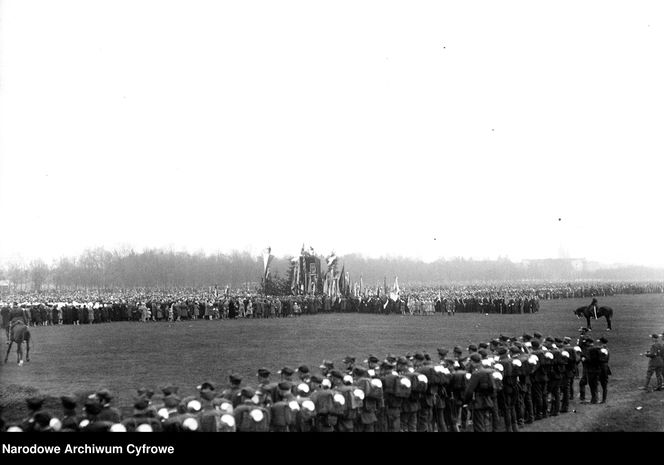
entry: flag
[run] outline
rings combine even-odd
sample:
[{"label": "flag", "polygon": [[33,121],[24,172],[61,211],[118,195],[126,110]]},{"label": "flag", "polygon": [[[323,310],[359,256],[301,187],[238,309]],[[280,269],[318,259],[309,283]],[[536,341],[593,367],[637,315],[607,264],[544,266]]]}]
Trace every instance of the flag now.
[{"label": "flag", "polygon": [[346,291],[346,286],[345,279],[346,275],[345,270],[345,263],[342,267],[341,273],[339,279],[339,283],[338,288],[339,294],[344,295]]},{"label": "flag", "polygon": [[263,253],[264,271],[263,275],[264,279],[267,279],[268,275],[269,266],[274,257],[271,253],[271,247],[267,247],[267,249],[265,249]]},{"label": "flag", "polygon": [[325,277],[325,279],[323,285],[323,292],[324,294],[329,296],[330,289],[329,280],[329,275],[328,273]]},{"label": "flag", "polygon": [[301,260],[298,256],[291,259],[292,274],[291,291],[295,294],[300,294],[301,281],[302,277],[301,274]]},{"label": "flag", "polygon": [[330,256],[328,256],[326,260],[327,260],[328,269],[333,268],[335,267],[337,260],[337,258],[335,252],[332,252]]},{"label": "flag", "polygon": [[347,296],[350,292],[350,282],[351,284],[349,272],[346,272],[345,277],[345,291]]},{"label": "flag", "polygon": [[399,278],[395,277],[395,282],[393,286],[389,295],[391,300],[395,301],[395,302],[399,299],[400,295],[400,290],[398,284],[398,279]]}]

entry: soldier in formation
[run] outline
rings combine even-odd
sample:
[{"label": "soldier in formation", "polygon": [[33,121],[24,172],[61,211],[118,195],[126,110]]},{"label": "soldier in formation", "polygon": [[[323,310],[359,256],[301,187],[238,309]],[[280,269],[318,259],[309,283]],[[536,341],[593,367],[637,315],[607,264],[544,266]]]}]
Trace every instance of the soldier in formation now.
[{"label": "soldier in formation", "polygon": [[[466,354],[461,347],[437,349],[437,361],[423,351],[401,355],[388,354],[382,359],[371,354],[359,364],[353,356],[347,356],[338,369],[330,359],[322,362],[319,373],[312,373],[306,364],[294,369],[286,366],[277,371],[275,377],[267,367],[257,370],[255,383],[243,386],[243,378],[235,373],[230,375],[226,386],[218,388],[209,380],[196,387],[196,396],[179,396],[177,386],[163,386],[161,396],[156,399],[149,388],[138,389],[132,406],[132,414],[121,415],[109,390],[103,389],[82,400],[67,395],[62,398],[62,415],[56,416],[43,410],[38,398],[29,400],[30,415],[23,422],[5,427],[27,431],[195,431],[217,432],[250,431],[299,432],[400,432],[518,431],[524,424],[568,412],[575,395],[570,391],[578,364],[583,364],[583,377],[591,392],[591,403],[599,403],[598,386],[602,389],[601,402],[606,402],[610,372],[608,342],[604,337],[596,341],[583,334],[574,346],[570,338],[545,337],[536,332],[518,337],[500,336],[492,340],[469,345]],[[651,359],[657,359],[664,351],[657,336],[648,354]],[[661,387],[661,368],[656,368],[661,360],[655,360],[646,381],[647,388],[652,374],[659,374],[657,387]],[[580,399],[585,399],[585,386],[579,388]]]}]

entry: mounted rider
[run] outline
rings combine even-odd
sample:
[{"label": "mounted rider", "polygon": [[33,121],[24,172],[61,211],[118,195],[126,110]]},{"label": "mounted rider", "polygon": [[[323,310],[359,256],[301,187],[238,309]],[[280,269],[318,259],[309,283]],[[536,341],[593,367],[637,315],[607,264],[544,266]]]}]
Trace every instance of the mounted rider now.
[{"label": "mounted rider", "polygon": [[588,309],[592,311],[594,316],[597,321],[598,318],[597,314],[598,302],[597,300],[594,296],[591,303],[588,307]]},{"label": "mounted rider", "polygon": [[7,328],[7,345],[12,340],[13,336],[13,329],[15,325],[21,322],[27,326],[27,321],[23,309],[19,307],[17,302],[14,302],[11,309],[9,314],[10,322]]}]

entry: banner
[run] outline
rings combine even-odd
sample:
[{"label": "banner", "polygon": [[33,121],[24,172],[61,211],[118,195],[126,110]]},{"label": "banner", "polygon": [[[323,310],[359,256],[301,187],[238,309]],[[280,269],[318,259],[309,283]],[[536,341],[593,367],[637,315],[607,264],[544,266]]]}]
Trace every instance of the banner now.
[{"label": "banner", "polygon": [[301,277],[300,268],[300,260],[297,256],[291,259],[292,275],[291,290],[293,294],[299,293],[300,285],[300,275]]},{"label": "banner", "polygon": [[264,269],[263,278],[267,280],[268,274],[269,266],[274,257],[271,253],[271,247],[268,247],[268,248],[264,250],[263,255]]}]

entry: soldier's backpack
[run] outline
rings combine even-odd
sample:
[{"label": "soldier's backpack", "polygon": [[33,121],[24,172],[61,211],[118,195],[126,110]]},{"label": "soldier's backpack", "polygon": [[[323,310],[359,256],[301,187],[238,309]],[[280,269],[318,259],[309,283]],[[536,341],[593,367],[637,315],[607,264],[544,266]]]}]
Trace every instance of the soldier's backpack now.
[{"label": "soldier's backpack", "polygon": [[496,392],[504,391],[502,390],[505,388],[504,377],[503,373],[498,370],[495,370],[491,375],[493,381],[495,393]]},{"label": "soldier's backpack", "polygon": [[299,412],[296,412],[297,416],[297,421],[302,422],[308,422],[316,416],[315,404],[311,399],[307,398],[303,398],[298,402],[300,407]]},{"label": "soldier's backpack", "polygon": [[[567,372],[567,366],[568,358],[563,355],[563,349],[558,351],[554,352],[554,370],[561,375]],[[569,351],[568,354],[569,357]]]},{"label": "soldier's backpack", "polygon": [[406,374],[406,376],[411,382],[411,393],[426,393],[428,388],[428,379],[425,374],[414,372]]},{"label": "soldier's backpack", "polygon": [[200,431],[205,432],[217,432],[217,423],[218,419],[221,415],[221,413],[215,410],[205,410],[199,413],[199,417]]},{"label": "soldier's backpack", "polygon": [[[343,418],[350,420],[354,420],[358,415],[359,409],[363,407],[364,391],[356,386],[350,386],[339,391],[344,396],[345,404],[345,410],[343,414]],[[356,395],[355,391],[359,391]]]},{"label": "soldier's backpack", "polygon": [[590,362],[594,364],[598,364],[600,361],[600,352],[599,348],[595,347],[593,347],[589,349],[588,354],[588,358]]},{"label": "soldier's backpack", "polygon": [[280,401],[273,404],[270,409],[271,413],[271,426],[278,427],[285,427],[293,424],[295,417],[294,413],[291,407],[288,402],[284,401]]},{"label": "soldier's backpack", "polygon": [[[339,416],[343,415],[345,411],[345,399],[342,394],[334,390],[329,389],[325,390],[316,391],[312,394],[311,399],[314,402],[318,420],[323,426],[330,427],[336,426]],[[340,396],[343,405],[339,400],[339,397],[335,400],[335,395]]]},{"label": "soldier's backpack", "polygon": [[533,374],[536,381],[541,382],[545,382],[547,379],[545,366],[548,364],[548,359],[545,357],[544,352],[534,354],[538,359],[538,363]]},{"label": "soldier's backpack", "polygon": [[392,388],[394,396],[400,398],[409,398],[412,392],[412,383],[410,379],[406,376],[395,376],[391,379],[393,384]]},{"label": "soldier's backpack", "polygon": [[330,411],[333,415],[340,416],[344,417],[351,406],[346,402],[346,398],[345,394],[341,391],[334,389],[332,392],[332,410]]},{"label": "soldier's backpack", "polygon": [[383,399],[384,395],[383,384],[381,380],[377,378],[371,379],[366,379],[362,382],[368,383],[368,389],[365,389],[366,397],[374,400],[379,401]]},{"label": "soldier's backpack", "polygon": [[270,424],[270,415],[268,410],[262,407],[256,406],[251,406],[248,408],[242,409],[240,413],[240,420],[237,426],[238,430],[244,432],[268,432]]},{"label": "soldier's backpack", "polygon": [[521,366],[519,368],[519,373],[520,379],[525,383],[527,377],[532,373],[533,364],[529,363],[530,356],[526,354],[518,357],[518,359],[521,363]]},{"label": "soldier's backpack", "polygon": [[350,390],[351,395],[350,396],[351,408],[355,410],[361,409],[364,405],[365,391],[359,386],[350,386]]},{"label": "soldier's backpack", "polygon": [[333,398],[333,392],[330,390],[321,390],[313,392],[311,399],[315,405],[316,413],[320,415],[326,415],[331,413],[335,410]]},{"label": "soldier's backpack", "polygon": [[493,373],[491,372],[483,370],[477,374],[481,377],[480,378],[478,385],[477,391],[483,394],[488,395],[493,394],[496,390],[496,381],[493,377]]},{"label": "soldier's backpack", "polygon": [[423,367],[418,371],[423,374],[427,377],[428,381],[429,387],[436,387],[444,384],[445,380],[445,375],[443,371],[444,367],[440,366],[431,367],[427,366],[428,367]]}]

